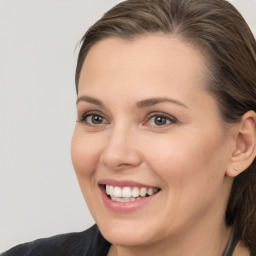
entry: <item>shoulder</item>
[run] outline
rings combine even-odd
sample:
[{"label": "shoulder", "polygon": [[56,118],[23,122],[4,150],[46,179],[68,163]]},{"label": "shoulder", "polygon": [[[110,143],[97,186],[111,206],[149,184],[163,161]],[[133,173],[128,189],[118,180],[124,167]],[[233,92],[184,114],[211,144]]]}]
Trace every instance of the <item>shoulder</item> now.
[{"label": "shoulder", "polygon": [[102,236],[97,226],[95,225],[85,231],[76,233],[63,234],[47,238],[39,239],[32,242],[27,243],[19,245],[2,254],[2,256],[46,256],[44,255],[53,256],[76,256],[80,255],[87,256],[91,255],[99,256],[106,255],[109,249],[110,245]]}]

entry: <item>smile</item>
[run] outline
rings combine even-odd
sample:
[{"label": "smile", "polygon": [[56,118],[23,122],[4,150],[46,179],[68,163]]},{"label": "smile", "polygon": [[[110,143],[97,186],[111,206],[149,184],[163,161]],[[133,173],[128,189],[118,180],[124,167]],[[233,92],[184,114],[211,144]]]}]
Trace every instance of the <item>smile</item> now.
[{"label": "smile", "polygon": [[111,200],[119,202],[129,202],[142,199],[153,195],[160,191],[160,189],[151,187],[153,188],[140,187],[142,188],[136,187],[121,187],[109,185],[105,185],[105,189],[106,193],[111,199]]},{"label": "smile", "polygon": [[107,209],[112,212],[124,214],[128,214],[131,212],[139,211],[139,209],[145,207],[158,198],[161,191],[160,187],[155,187],[151,185],[143,184],[135,181],[129,180],[118,180],[120,181],[109,179],[105,179],[98,182],[103,202]]}]

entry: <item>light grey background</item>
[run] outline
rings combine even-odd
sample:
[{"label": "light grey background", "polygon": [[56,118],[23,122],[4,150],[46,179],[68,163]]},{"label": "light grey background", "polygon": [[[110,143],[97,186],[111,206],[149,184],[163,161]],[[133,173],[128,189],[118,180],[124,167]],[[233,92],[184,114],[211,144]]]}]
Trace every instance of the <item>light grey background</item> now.
[{"label": "light grey background", "polygon": [[[70,154],[70,144],[76,117],[75,104],[76,97],[74,83],[74,75],[77,53],[75,47],[86,30],[91,25],[107,10],[120,1],[113,0],[0,0],[0,252],[20,243],[61,233],[84,230],[91,225],[93,221],[86,207],[73,170]],[[256,29],[256,0],[232,0],[242,13],[255,33]]]}]

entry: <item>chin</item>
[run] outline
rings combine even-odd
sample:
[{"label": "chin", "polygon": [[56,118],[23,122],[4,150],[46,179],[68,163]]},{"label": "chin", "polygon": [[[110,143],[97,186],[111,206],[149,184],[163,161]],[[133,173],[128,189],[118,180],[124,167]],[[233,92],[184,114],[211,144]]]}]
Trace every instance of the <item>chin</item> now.
[{"label": "chin", "polygon": [[145,245],[152,239],[150,237],[146,236],[137,230],[136,229],[131,231],[130,231],[125,228],[121,229],[123,230],[119,229],[115,230],[117,229],[106,230],[106,232],[102,231],[102,234],[105,238],[108,241],[112,244],[120,246],[133,246],[133,247]]},{"label": "chin", "polygon": [[98,222],[98,226],[104,238],[112,244],[120,246],[141,246],[149,244],[156,242],[157,239],[154,239],[154,227],[146,224],[148,223],[142,220],[138,221],[126,220],[115,220],[113,221],[108,221],[108,223]]}]

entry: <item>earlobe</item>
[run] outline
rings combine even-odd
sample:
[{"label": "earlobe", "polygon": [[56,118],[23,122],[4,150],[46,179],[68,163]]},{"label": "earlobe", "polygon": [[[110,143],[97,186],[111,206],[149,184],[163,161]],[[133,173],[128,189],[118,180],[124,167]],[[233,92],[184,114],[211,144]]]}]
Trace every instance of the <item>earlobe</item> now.
[{"label": "earlobe", "polygon": [[229,164],[227,168],[226,174],[231,177],[235,177],[247,169],[252,163],[256,156],[256,113],[253,111],[247,111],[242,117],[241,121],[237,125],[235,137],[235,149],[232,154]]}]

